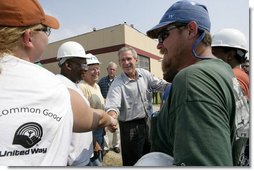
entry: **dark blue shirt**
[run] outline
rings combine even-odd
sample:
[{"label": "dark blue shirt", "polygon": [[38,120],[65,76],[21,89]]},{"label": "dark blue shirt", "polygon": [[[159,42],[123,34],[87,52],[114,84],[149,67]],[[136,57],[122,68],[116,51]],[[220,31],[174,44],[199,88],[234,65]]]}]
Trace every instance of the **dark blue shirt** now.
[{"label": "dark blue shirt", "polygon": [[114,79],[110,81],[109,77],[108,76],[104,76],[106,77],[101,78],[98,83],[99,86],[101,90],[102,96],[106,99],[109,88]]}]

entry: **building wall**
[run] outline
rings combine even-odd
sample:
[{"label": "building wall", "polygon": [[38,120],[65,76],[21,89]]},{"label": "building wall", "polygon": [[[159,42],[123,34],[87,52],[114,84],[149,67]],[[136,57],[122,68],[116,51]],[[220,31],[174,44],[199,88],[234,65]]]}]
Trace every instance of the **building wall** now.
[{"label": "building wall", "polygon": [[136,49],[138,53],[145,56],[150,57],[150,65],[151,73],[160,78],[164,78],[162,76],[161,65],[161,61],[160,63],[161,56],[158,49],[156,48],[157,46],[157,41],[151,39],[144,34],[133,28],[127,25],[124,25],[125,29],[125,43],[139,49],[139,50]]},{"label": "building wall", "polygon": [[81,44],[85,49],[87,53],[91,53],[97,56],[97,57],[101,63],[101,73],[100,78],[107,74],[106,70],[107,64],[111,61],[115,62],[118,66],[117,74],[121,73],[121,68],[119,67],[118,60],[117,51],[122,47],[127,45],[135,48],[138,54],[149,57],[150,59],[150,65],[151,73],[160,78],[162,78],[161,64],[160,60],[161,56],[156,48],[157,42],[149,38],[144,34],[126,24],[120,24],[118,25],[94,31],[73,37],[59,41],[55,42],[49,44],[42,58],[41,62],[45,68],[56,74],[60,72],[57,62],[56,58],[58,49],[61,44],[68,41],[75,41]]}]

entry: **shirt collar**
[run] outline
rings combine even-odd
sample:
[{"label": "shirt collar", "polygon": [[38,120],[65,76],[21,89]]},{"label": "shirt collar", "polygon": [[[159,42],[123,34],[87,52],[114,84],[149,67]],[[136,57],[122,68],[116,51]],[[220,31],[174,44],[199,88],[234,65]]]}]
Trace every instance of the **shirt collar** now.
[{"label": "shirt collar", "polygon": [[[123,72],[121,75],[122,78],[125,84],[129,83],[127,82],[136,81],[134,80],[129,79],[129,77]],[[139,71],[139,70],[136,69],[136,72],[138,76],[137,79],[138,79],[143,76],[141,74]]]}]

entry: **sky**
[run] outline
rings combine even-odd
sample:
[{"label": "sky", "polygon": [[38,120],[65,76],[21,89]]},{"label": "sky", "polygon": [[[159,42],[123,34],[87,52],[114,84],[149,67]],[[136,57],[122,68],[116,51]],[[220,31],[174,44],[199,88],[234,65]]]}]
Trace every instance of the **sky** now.
[{"label": "sky", "polygon": [[[95,26],[96,30],[126,22],[129,24],[133,24],[136,29],[145,34],[147,30],[148,30],[157,24],[165,12],[176,0],[39,0],[46,14],[52,15],[59,19],[61,26],[59,30],[53,30],[49,38],[50,42],[58,41],[63,39],[92,31]],[[249,34],[250,35],[253,41],[253,28],[251,28],[252,34],[249,33],[249,5],[251,8],[251,22],[253,19],[254,0],[193,0],[193,1],[205,4],[208,8],[211,21],[211,33],[213,34],[223,28],[230,27],[236,28],[244,33],[249,43]],[[6,166],[0,169],[9,170]],[[251,122],[254,123],[254,117],[252,117]],[[53,170],[60,170],[60,168],[54,168]],[[254,75],[252,72],[251,68],[251,75]],[[45,170],[52,170],[48,168],[47,168]],[[251,59],[251,66],[253,63]],[[32,169],[36,171],[36,168]],[[43,170],[42,168],[37,170]],[[88,167],[87,170],[91,170]]]},{"label": "sky", "polygon": [[[157,24],[165,12],[176,0],[71,0],[39,0],[46,14],[51,15],[59,19],[61,27],[57,30],[53,30],[49,38],[49,43],[89,32],[96,28],[97,30],[126,22],[128,25],[133,24],[136,29],[145,34],[150,29]],[[249,0],[192,0],[201,3],[207,6],[209,12],[211,23],[211,33],[213,34],[223,28],[230,27],[235,28],[243,32],[249,43]]]}]

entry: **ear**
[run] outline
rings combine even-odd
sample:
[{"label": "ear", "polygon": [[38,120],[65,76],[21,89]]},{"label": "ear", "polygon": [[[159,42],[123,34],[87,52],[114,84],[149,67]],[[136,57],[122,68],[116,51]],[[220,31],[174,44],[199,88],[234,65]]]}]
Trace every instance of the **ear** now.
[{"label": "ear", "polygon": [[227,58],[226,56],[227,61],[229,61],[233,60],[236,54],[235,50],[230,50],[227,54]]},{"label": "ear", "polygon": [[198,25],[195,21],[191,21],[187,26],[189,33],[190,38],[194,38],[198,33]]},{"label": "ear", "polygon": [[32,48],[33,47],[32,36],[31,38],[32,31],[28,29],[28,30],[25,31],[22,38],[22,42],[25,47]]},{"label": "ear", "polygon": [[72,64],[68,62],[65,62],[64,64],[66,69],[71,71],[72,70],[71,65],[72,67]]},{"label": "ear", "polygon": [[135,59],[138,64],[139,59],[138,61],[138,57],[136,58]]}]

